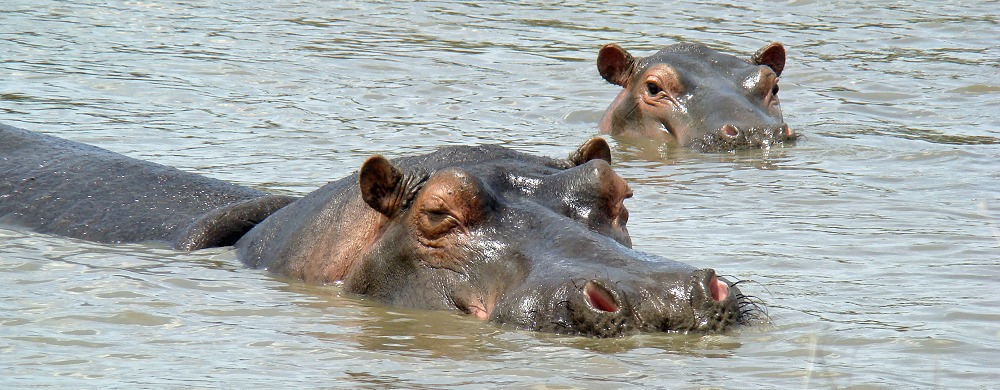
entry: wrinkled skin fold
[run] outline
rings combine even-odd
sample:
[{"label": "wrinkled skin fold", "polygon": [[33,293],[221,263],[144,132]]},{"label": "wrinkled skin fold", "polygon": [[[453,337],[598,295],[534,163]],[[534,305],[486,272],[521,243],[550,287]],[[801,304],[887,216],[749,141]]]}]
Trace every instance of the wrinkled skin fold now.
[{"label": "wrinkled skin fold", "polygon": [[358,172],[299,198],[274,195],[127,157],[97,148],[0,124],[0,221],[44,232],[104,242],[162,241],[182,250],[235,244],[238,257],[245,265],[313,283],[341,283],[344,290],[393,305],[432,310],[452,310],[514,328],[599,337],[614,337],[644,332],[719,332],[749,321],[757,307],[733,285],[706,270],[631,249],[625,200],[633,195],[627,183],[610,168],[610,147],[601,137],[589,140],[564,159],[539,157],[498,146],[453,146],[429,154],[389,160],[376,155],[364,162]]},{"label": "wrinkled skin fold", "polygon": [[776,42],[764,46],[747,60],[715,51],[702,44],[681,43],[668,46],[648,57],[637,58],[615,43],[606,44],[599,52],[597,63],[598,71],[605,80],[623,88],[607,109],[599,125],[601,133],[661,140],[676,145],[707,151],[726,151],[754,148],[762,148],[796,139],[796,134],[783,120],[778,95],[778,80],[785,67],[785,48]]}]

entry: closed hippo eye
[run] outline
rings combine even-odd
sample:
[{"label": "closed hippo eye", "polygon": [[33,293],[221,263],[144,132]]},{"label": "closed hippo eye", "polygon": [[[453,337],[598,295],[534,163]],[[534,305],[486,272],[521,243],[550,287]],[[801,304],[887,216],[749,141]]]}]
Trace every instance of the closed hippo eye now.
[{"label": "closed hippo eye", "polygon": [[615,173],[606,160],[597,159],[548,177],[537,192],[542,196],[541,202],[548,203],[550,208],[586,226],[591,230],[611,238],[626,246],[631,246],[631,240],[627,231],[628,211],[624,204],[624,200],[632,197],[632,192],[625,180]]},{"label": "closed hippo eye", "polygon": [[448,210],[446,205],[443,202],[434,208],[422,209],[418,218],[418,226],[424,237],[430,240],[435,240],[445,235],[457,226],[461,225],[460,220]]},{"label": "closed hippo eye", "polygon": [[476,223],[482,217],[491,197],[483,188],[482,183],[472,175],[459,169],[450,169],[435,173],[426,183],[413,202],[412,222],[416,229],[417,239],[425,246],[432,248],[445,248],[453,233],[468,232],[470,226]]},{"label": "closed hippo eye", "polygon": [[628,218],[628,211],[624,203],[625,200],[633,197],[633,192],[624,180],[619,177],[614,177],[607,179],[610,183],[603,191],[601,198],[608,206],[609,214],[612,225],[624,228]]}]

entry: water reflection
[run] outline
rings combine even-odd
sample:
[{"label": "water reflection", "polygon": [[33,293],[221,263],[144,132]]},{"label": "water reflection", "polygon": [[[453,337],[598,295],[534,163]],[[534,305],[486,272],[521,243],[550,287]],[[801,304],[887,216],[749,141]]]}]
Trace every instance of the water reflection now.
[{"label": "water reflection", "polygon": [[416,310],[387,306],[362,297],[340,291],[340,287],[307,285],[297,281],[286,280],[279,290],[308,296],[294,301],[296,305],[323,311],[325,315],[323,322],[334,326],[337,332],[311,331],[300,333],[324,340],[351,344],[370,351],[393,352],[409,356],[432,357],[466,360],[491,360],[502,354],[525,353],[542,348],[560,347],[611,354],[624,353],[639,349],[655,349],[669,354],[709,357],[726,357],[741,346],[739,339],[733,335],[672,334],[645,334],[623,338],[601,339],[518,330],[478,320],[456,312]]},{"label": "water reflection", "polygon": [[629,167],[641,167],[645,169],[656,169],[669,166],[688,164],[692,161],[699,161],[712,160],[723,161],[745,166],[752,166],[758,169],[776,169],[781,162],[790,160],[785,149],[795,147],[795,142],[781,143],[765,148],[759,148],[716,153],[705,153],[662,141],[626,136],[605,136],[611,141],[614,161]]}]

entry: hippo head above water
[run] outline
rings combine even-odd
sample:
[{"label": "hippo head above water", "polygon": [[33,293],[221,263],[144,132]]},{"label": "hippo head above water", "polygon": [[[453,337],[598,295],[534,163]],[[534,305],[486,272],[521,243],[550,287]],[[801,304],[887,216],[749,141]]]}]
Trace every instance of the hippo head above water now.
[{"label": "hippo head above water", "polygon": [[636,58],[614,43],[603,46],[598,55],[597,68],[604,79],[623,88],[605,113],[600,123],[601,133],[658,139],[706,151],[724,151],[749,148],[768,147],[773,144],[795,139],[795,133],[783,120],[778,97],[778,79],[785,66],[785,49],[780,43],[771,43],[761,48],[748,60],[720,53],[702,44],[683,43],[671,45],[648,57]]},{"label": "hippo head above water", "polygon": [[721,331],[748,318],[744,311],[752,306],[737,288],[718,278],[712,269],[701,269],[634,250],[625,226],[629,214],[622,202],[633,195],[627,183],[610,168],[610,150],[603,138],[593,138],[566,160],[541,158],[497,146],[449,147],[427,155],[390,160],[378,156],[368,159],[354,176],[335,182],[282,209],[253,229],[235,245],[245,264],[312,282],[340,282],[345,290],[390,304],[414,308],[461,311],[477,318],[525,329],[603,337],[654,331]]},{"label": "hippo head above water", "polygon": [[339,283],[345,291],[393,305],[422,309],[459,311],[477,318],[524,329],[602,337],[662,331],[716,332],[750,321],[763,312],[733,284],[713,272],[634,250],[626,224],[629,217],[624,201],[633,195],[627,183],[610,168],[611,150],[602,137],[587,141],[565,160],[540,157],[497,146],[450,146],[428,154],[389,160],[377,155],[366,160],[357,173],[328,184],[300,198],[275,195],[121,155],[105,150],[0,124],[0,218],[0,224],[15,224],[43,232],[108,243],[161,241],[183,251],[235,244],[238,259],[248,266],[313,283]]}]

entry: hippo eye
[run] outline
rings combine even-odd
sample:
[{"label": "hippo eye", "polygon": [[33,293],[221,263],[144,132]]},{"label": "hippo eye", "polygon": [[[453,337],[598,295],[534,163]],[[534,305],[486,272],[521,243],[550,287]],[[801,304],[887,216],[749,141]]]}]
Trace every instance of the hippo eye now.
[{"label": "hippo eye", "polygon": [[779,91],[779,87],[778,84],[774,84],[774,85],[772,88],[771,92],[773,95],[777,95]]},{"label": "hippo eye", "polygon": [[650,82],[649,81],[646,85],[649,94],[654,96],[659,94],[662,90],[659,86],[654,83]]},{"label": "hippo eye", "polygon": [[444,223],[448,223],[451,216],[447,211],[439,210],[426,210],[425,215],[428,222],[433,225],[440,225]]},{"label": "hippo eye", "polygon": [[454,228],[459,225],[458,220],[451,214],[447,211],[442,209],[423,210],[421,219],[419,222],[420,229],[424,234],[426,238],[433,239],[439,238],[450,232]]}]

